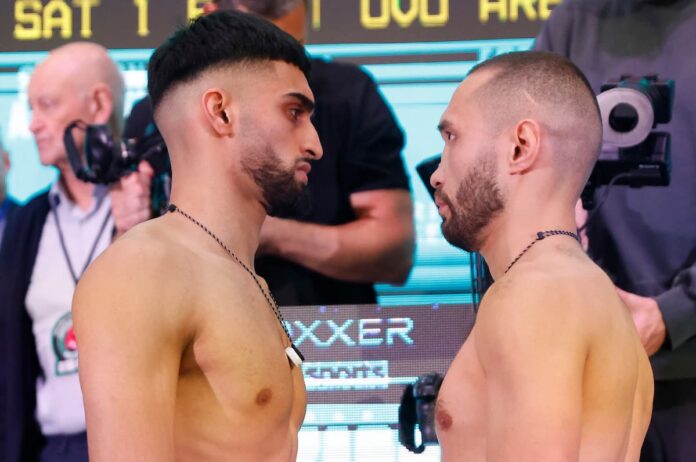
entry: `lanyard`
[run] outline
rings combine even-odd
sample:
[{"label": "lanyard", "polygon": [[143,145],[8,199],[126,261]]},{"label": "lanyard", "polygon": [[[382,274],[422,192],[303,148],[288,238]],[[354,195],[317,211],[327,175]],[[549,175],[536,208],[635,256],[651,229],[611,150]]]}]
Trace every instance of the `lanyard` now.
[{"label": "lanyard", "polygon": [[96,248],[102,236],[111,215],[111,211],[108,212],[93,243],[89,254],[81,272],[80,271],[79,277],[74,270],[70,256],[66,246],[63,232],[61,227],[56,209],[56,208],[51,200],[51,210],[55,220],[62,251],[74,282],[76,286],[79,280],[93,259]]}]

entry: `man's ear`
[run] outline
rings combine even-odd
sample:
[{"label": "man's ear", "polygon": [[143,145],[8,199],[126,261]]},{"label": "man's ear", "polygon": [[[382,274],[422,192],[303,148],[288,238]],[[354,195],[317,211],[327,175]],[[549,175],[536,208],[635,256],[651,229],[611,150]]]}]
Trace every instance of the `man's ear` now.
[{"label": "man's ear", "polygon": [[90,109],[92,121],[101,124],[106,124],[110,120],[114,107],[114,101],[112,92],[109,86],[103,83],[99,83],[92,88],[90,96]]},{"label": "man's ear", "polygon": [[202,97],[204,115],[210,128],[220,137],[232,137],[235,133],[235,126],[236,120],[232,110],[231,97],[228,92],[218,88],[214,88],[206,91]]},{"label": "man's ear", "polygon": [[212,2],[208,2],[203,5],[203,13],[205,14],[209,14],[211,13],[219,10],[219,6],[216,4]]},{"label": "man's ear", "polygon": [[540,153],[541,143],[541,130],[539,125],[535,120],[529,119],[524,119],[516,124],[514,129],[513,142],[507,159],[508,167],[508,171],[512,174],[522,174],[529,170],[536,162]]}]

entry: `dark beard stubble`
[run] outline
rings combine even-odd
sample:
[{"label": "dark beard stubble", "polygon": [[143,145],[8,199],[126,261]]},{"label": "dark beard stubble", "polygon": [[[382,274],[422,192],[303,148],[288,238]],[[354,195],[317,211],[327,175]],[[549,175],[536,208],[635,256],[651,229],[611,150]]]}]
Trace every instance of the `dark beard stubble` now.
[{"label": "dark beard stubble", "polygon": [[456,206],[448,196],[438,191],[437,195],[449,208],[451,216],[443,221],[441,228],[445,238],[450,244],[470,252],[480,251],[483,243],[481,232],[504,207],[504,200],[495,178],[496,174],[495,165],[490,161],[483,161],[471,170],[461,183],[456,194]]},{"label": "dark beard stubble", "polygon": [[307,187],[296,180],[295,175],[297,164],[302,161],[311,161],[307,159],[299,159],[289,170],[283,170],[280,158],[269,145],[265,144],[264,146],[252,152],[247,152],[241,162],[242,168],[245,173],[249,174],[262,191],[264,206],[268,215],[280,218],[294,217],[300,209],[305,209],[309,198]]}]

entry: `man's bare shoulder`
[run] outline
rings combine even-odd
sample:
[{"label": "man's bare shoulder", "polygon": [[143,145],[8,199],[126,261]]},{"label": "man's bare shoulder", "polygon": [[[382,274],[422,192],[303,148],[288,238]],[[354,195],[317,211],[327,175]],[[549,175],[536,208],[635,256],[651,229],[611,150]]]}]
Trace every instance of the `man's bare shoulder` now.
[{"label": "man's bare shoulder", "polygon": [[587,349],[595,335],[597,320],[596,315],[600,315],[605,306],[602,299],[616,299],[611,283],[601,270],[589,260],[568,263],[561,260],[558,265],[539,265],[539,261],[521,264],[516,271],[504,276],[491,287],[482,301],[476,321],[477,346],[497,349],[504,345],[511,346],[510,354],[514,354],[515,347],[526,348],[537,346],[542,349],[564,345],[575,351],[583,351]]},{"label": "man's bare shoulder", "polygon": [[140,317],[149,314],[157,316],[159,311],[166,307],[170,309],[177,305],[186,305],[186,296],[192,284],[190,258],[185,250],[177,248],[175,236],[169,231],[160,218],[138,225],[113,243],[92,263],[79,282],[73,302],[73,314],[76,319],[91,318],[109,313],[119,313],[124,316],[137,313]]},{"label": "man's bare shoulder", "polygon": [[[90,267],[79,287],[80,291],[89,290],[120,292],[125,290],[138,295],[140,300],[159,300],[158,306],[184,305],[188,311],[200,309],[200,313],[208,312],[214,305],[224,305],[227,310],[245,310],[250,300],[265,300],[247,270],[227,254],[215,241],[195,227],[170,214],[137,225],[112,244]],[[267,292],[268,288],[263,279],[257,278]]]},{"label": "man's bare shoulder", "polygon": [[559,245],[555,253],[547,257],[532,259],[528,262],[521,262],[507,274],[503,275],[491,288],[484,299],[482,305],[493,305],[496,312],[517,312],[520,308],[525,307],[526,317],[557,315],[563,317],[571,315],[575,310],[586,316],[588,310],[597,305],[593,301],[598,297],[610,297],[616,300],[616,294],[613,285],[605,273],[582,252]]},{"label": "man's bare shoulder", "polygon": [[187,266],[187,257],[185,249],[178,245],[175,234],[165,226],[162,218],[139,224],[110,245],[95,261],[90,267],[84,277],[92,283],[102,277],[115,278],[126,278],[137,286],[157,283],[157,281],[139,281],[139,277],[150,275],[162,275],[162,284],[166,283],[165,278],[173,276],[177,279],[186,280]]}]

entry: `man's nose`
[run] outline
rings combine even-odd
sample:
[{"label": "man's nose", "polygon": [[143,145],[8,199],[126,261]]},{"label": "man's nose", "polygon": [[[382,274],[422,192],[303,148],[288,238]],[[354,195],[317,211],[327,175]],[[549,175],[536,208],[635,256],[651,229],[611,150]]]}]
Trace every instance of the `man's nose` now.
[{"label": "man's nose", "polygon": [[323,149],[317,132],[314,125],[310,125],[310,128],[307,133],[303,148],[303,151],[313,159],[318,161],[323,155]]},{"label": "man's nose", "polygon": [[40,117],[37,116],[35,112],[33,112],[31,118],[29,128],[29,130],[33,133],[31,134],[36,134],[42,125],[42,121],[41,121]]},{"label": "man's nose", "polygon": [[442,185],[442,163],[440,163],[437,168],[433,173],[430,178],[430,183],[433,188],[437,189],[441,187]]}]

